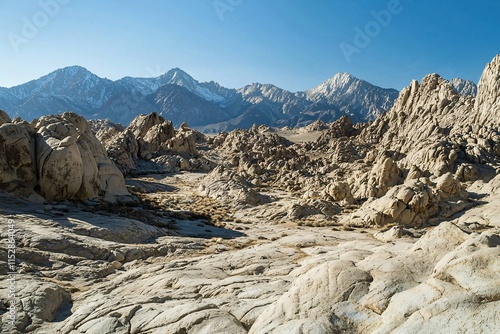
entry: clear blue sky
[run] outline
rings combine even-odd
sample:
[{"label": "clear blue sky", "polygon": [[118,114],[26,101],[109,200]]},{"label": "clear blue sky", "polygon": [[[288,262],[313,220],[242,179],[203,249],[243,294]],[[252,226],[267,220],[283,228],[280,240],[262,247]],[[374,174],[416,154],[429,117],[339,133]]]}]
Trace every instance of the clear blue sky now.
[{"label": "clear blue sky", "polygon": [[[0,4],[2,19],[0,23],[0,86],[8,87],[37,78],[59,68],[72,65],[81,65],[100,76],[115,80],[125,76],[151,77],[159,75],[174,67],[179,67],[201,81],[214,80],[227,87],[237,88],[253,82],[270,83],[293,91],[311,89],[338,72],[347,72],[380,86],[401,89],[414,79],[420,80],[426,73],[440,73],[444,78],[463,77],[477,82],[484,67],[500,50],[500,2],[496,0],[470,1],[400,0],[396,7],[397,0],[195,0],[3,0]],[[394,6],[390,19],[376,24],[372,12],[386,10]],[[348,62],[340,46],[349,44],[357,49]],[[373,36],[367,41],[359,38],[355,42],[356,28]],[[25,27],[31,24],[35,25],[36,33]],[[53,5],[43,10],[44,3]],[[53,3],[65,3],[56,8]]]}]

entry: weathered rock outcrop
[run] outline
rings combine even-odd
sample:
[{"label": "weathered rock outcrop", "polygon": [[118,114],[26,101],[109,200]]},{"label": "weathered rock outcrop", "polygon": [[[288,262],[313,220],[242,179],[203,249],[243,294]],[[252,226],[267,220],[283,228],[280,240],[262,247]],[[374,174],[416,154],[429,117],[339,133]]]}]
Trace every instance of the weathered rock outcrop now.
[{"label": "weathered rock outcrop", "polygon": [[416,80],[408,87],[403,89],[393,107],[388,113],[381,116],[361,134],[362,138],[377,145],[377,150],[392,152],[393,158],[399,162],[400,167],[409,169],[414,164],[422,170],[438,176],[448,172],[454,172],[455,163],[458,156],[458,145],[451,143],[447,137],[458,120],[463,119],[471,110],[473,106],[472,98],[457,94],[449,82],[435,74],[425,76],[420,85]]},{"label": "weathered rock outcrop", "polygon": [[35,190],[47,200],[63,200],[67,199],[82,200],[101,197],[107,201],[125,200],[129,194],[125,186],[123,175],[109,159],[102,145],[93,134],[88,123],[80,116],[73,113],[65,113],[61,115],[45,116],[31,124],[25,122],[11,123],[5,123],[0,126],[0,149],[1,153],[0,167],[2,171],[0,175],[0,184],[2,189],[35,200],[43,200]]},{"label": "weathered rock outcrop", "polygon": [[133,133],[128,129],[127,129],[122,132],[112,137],[106,145],[106,149],[108,153],[110,158],[114,161],[123,174],[128,174],[135,166],[138,159],[139,145],[137,140]]},{"label": "weathered rock outcrop", "polygon": [[[271,185],[286,191],[291,191],[304,198],[312,198],[320,196],[324,199],[352,204],[382,200],[372,203],[381,210],[375,209],[368,216],[369,225],[399,223],[401,217],[392,215],[404,213],[402,221],[410,226],[419,226],[432,218],[438,218],[437,210],[444,210],[445,216],[468,208],[471,204],[463,194],[453,200],[440,196],[446,193],[439,188],[445,185],[428,180],[442,177],[456,185],[457,182],[473,182],[479,179],[488,180],[494,177],[500,165],[500,137],[497,117],[490,117],[490,122],[484,123],[478,115],[487,113],[489,108],[495,108],[497,90],[495,78],[500,70],[500,56],[485,68],[476,102],[473,96],[459,95],[451,83],[436,74],[427,75],[421,83],[414,81],[403,91],[390,111],[382,115],[369,125],[353,125],[349,118],[343,117],[325,128],[317,140],[293,143],[280,136],[280,132],[263,126],[256,126],[247,131],[239,130],[209,138],[208,142],[224,158],[220,163],[256,185]],[[436,197],[429,196],[429,202],[422,207],[398,204],[400,208],[392,208],[391,203],[396,205],[388,192],[394,187],[405,187],[404,182],[408,182],[416,193],[442,194]],[[391,219],[382,219],[382,212],[390,212]],[[365,215],[366,206],[359,213]]]},{"label": "weathered rock outcrop", "polygon": [[[116,132],[103,124],[93,130],[101,133],[109,155],[124,174],[130,173],[141,174],[149,172],[174,172],[180,170],[211,170],[211,163],[201,158],[196,146],[196,141],[204,141],[204,135],[189,128],[184,122],[176,132],[171,121],[167,121],[161,116],[154,112],[147,115],[138,115],[126,129],[117,132],[112,136],[106,135],[110,132]],[[161,163],[168,160],[167,164]]]},{"label": "weathered rock outcrop", "polygon": [[204,179],[199,188],[201,194],[218,200],[230,206],[238,208],[250,205],[257,205],[270,202],[270,198],[268,196],[262,195],[252,189],[253,185],[237,174],[229,170],[226,170],[221,166],[216,168]]},{"label": "weathered rock outcrop", "polygon": [[168,140],[174,137],[175,131],[172,122],[167,121],[156,113],[152,113],[148,115],[141,115],[135,118],[127,128],[137,141],[138,143],[138,150],[137,155],[142,158],[148,160],[155,156],[159,155],[159,152],[166,149],[165,145]]},{"label": "weathered rock outcrop", "polygon": [[478,93],[475,102],[476,113],[472,118],[473,123],[476,123],[482,126],[488,126],[498,127],[500,120],[500,79],[499,75],[500,71],[500,55],[497,55],[486,67],[479,82],[478,89]]},{"label": "weathered rock outcrop", "polygon": [[461,164],[486,164],[498,160],[500,149],[498,102],[500,63],[500,56],[497,56],[485,69],[480,81],[478,94],[475,100],[471,97],[457,94],[449,82],[435,74],[426,76],[420,84],[415,81],[401,92],[391,111],[380,117],[362,132],[361,138],[376,145],[378,150],[392,152],[394,158],[402,168],[408,169],[412,166],[418,166],[423,172],[439,176],[450,172],[455,173]]},{"label": "weathered rock outcrop", "polygon": [[109,201],[115,201],[117,197],[130,195],[125,186],[123,175],[109,159],[103,146],[94,135],[87,121],[82,117],[73,113],[65,113],[61,115],[43,117],[37,121],[35,127],[37,131],[36,150],[36,155],[38,170],[38,184],[40,188],[40,193],[47,199],[54,200],[73,199],[82,200],[102,196]]},{"label": "weathered rock outcrop", "polygon": [[[64,289],[55,283],[38,280],[34,282],[33,278],[27,275],[16,275],[15,279],[16,285],[19,289],[17,292],[17,297],[20,301],[17,305],[16,311],[17,325],[20,333],[32,332],[41,325],[45,323],[54,321],[59,312],[66,307],[70,307],[71,295]],[[11,281],[3,278],[0,284],[0,290],[7,290],[7,285]],[[0,319],[1,328],[7,328],[7,320],[3,325]]]},{"label": "weathered rock outcrop", "polygon": [[493,274],[499,265],[500,238],[488,232],[469,236],[452,224],[448,223],[440,226],[422,238],[412,247],[396,250],[375,250],[364,253],[360,251],[317,265],[306,271],[297,269],[296,278],[285,294],[265,309],[256,320],[248,333],[296,333],[300,332],[317,333],[443,333],[464,331],[474,333],[488,332],[500,326],[498,319],[498,297],[500,292],[498,275]]},{"label": "weathered rock outcrop", "polygon": [[370,173],[365,173],[360,176],[355,174],[350,180],[355,198],[366,199],[372,197],[381,197],[393,186],[400,183],[401,179],[401,172],[392,158],[385,157],[381,157],[378,162],[374,164]]},{"label": "weathered rock outcrop", "polygon": [[419,227],[428,222],[431,217],[435,221],[441,219],[449,218],[456,213],[469,208],[473,205],[468,199],[468,195],[463,188],[459,181],[455,179],[450,172],[434,180],[435,182],[425,178],[420,180],[414,179],[408,180],[404,184],[393,187],[381,198],[366,201],[360,209],[351,215],[344,218],[343,223],[352,226],[382,226],[395,224],[410,227]]}]

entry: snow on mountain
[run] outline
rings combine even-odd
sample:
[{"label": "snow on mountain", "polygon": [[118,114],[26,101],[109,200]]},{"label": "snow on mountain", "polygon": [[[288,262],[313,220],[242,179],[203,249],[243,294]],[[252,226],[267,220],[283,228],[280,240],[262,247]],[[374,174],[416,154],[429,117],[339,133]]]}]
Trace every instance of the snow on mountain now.
[{"label": "snow on mountain", "polygon": [[284,115],[294,115],[305,109],[307,107],[308,103],[296,93],[293,93],[270,84],[253,83],[242,88],[236,91],[241,95],[242,99],[253,104],[257,104],[266,102],[271,104],[275,104],[277,108],[281,109],[280,113]]},{"label": "snow on mountain", "polygon": [[262,102],[266,98],[273,102],[284,103],[297,97],[294,94],[290,92],[270,84],[253,83],[242,88],[236,91],[241,94],[246,101],[257,103]]},{"label": "snow on mountain", "polygon": [[161,85],[156,78],[141,78],[125,77],[121,79],[114,82],[119,85],[119,86],[129,91],[134,91],[143,95],[148,95],[154,93]]},{"label": "snow on mountain", "polygon": [[75,111],[90,119],[101,118],[108,118],[115,122],[129,123],[137,114],[156,111],[173,120],[176,126],[185,121],[201,129],[210,129],[215,131],[249,127],[254,123],[276,126],[287,125],[291,126],[306,125],[318,119],[325,121],[333,121],[346,114],[351,116],[355,122],[370,120],[391,107],[398,94],[396,90],[380,88],[358,79],[346,73],[340,73],[311,90],[293,93],[270,84],[253,83],[236,90],[224,87],[213,81],[207,82],[199,82],[179,68],[175,68],[156,78],[141,78],[125,77],[119,80],[113,81],[99,77],[80,66],[72,66],[57,70],[36,80],[11,88],[0,88],[0,108],[5,109],[12,116],[20,116],[28,120],[47,114]]},{"label": "snow on mountain", "polygon": [[188,74],[179,68],[175,68],[170,70],[166,73],[158,78],[158,81],[162,84],[160,85],[171,84],[177,85],[187,89],[191,92],[208,101],[211,101],[219,104],[226,101],[226,97],[218,92],[218,90],[221,90],[221,86],[216,86],[210,83],[201,83],[193,78]]},{"label": "snow on mountain", "polygon": [[455,90],[458,93],[462,95],[472,96],[476,96],[477,94],[477,85],[472,81],[464,79],[458,78],[454,78],[449,81],[452,86]]},{"label": "snow on mountain", "polygon": [[372,120],[382,113],[389,110],[399,93],[397,90],[380,88],[362,80],[358,79],[347,73],[339,73],[327,80],[317,87],[304,92],[306,99],[316,104],[329,105],[349,115],[353,116],[359,120]]},{"label": "snow on mountain", "polygon": [[9,111],[17,116],[38,117],[48,113],[60,112],[70,110],[88,115],[87,111],[95,109],[101,106],[113,95],[116,88],[113,81],[99,77],[80,66],[71,66],[53,72],[36,80],[17,86],[10,88],[9,91],[19,102],[15,106],[11,106]]},{"label": "snow on mountain", "polygon": [[183,122],[188,122],[192,126],[199,126],[222,121],[228,118],[227,112],[222,108],[208,100],[204,99],[188,89],[182,86],[173,84],[167,84],[158,89],[155,93],[147,98],[154,104],[157,111],[165,118],[173,121],[174,125],[178,126]]}]

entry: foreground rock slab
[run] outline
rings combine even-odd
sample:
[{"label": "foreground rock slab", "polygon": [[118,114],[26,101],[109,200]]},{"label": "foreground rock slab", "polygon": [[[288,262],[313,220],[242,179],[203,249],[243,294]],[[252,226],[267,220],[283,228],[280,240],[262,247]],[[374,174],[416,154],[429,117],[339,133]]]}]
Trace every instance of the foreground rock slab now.
[{"label": "foreground rock slab", "polygon": [[[377,230],[342,231],[331,227],[312,227],[238,219],[224,223],[226,231],[245,231],[237,235],[219,231],[200,221],[179,221],[180,230],[150,226],[139,221],[111,216],[99,216],[68,204],[67,218],[35,213],[38,207],[20,209],[22,203],[12,197],[3,197],[3,221],[8,217],[16,221],[23,241],[19,246],[19,257],[23,263],[18,277],[19,297],[22,302],[19,319],[19,332],[54,333],[396,333],[444,333],[464,331],[468,333],[496,332],[500,325],[500,282],[497,273],[500,268],[500,229],[491,224],[472,232],[466,222],[481,214],[482,208],[473,208],[464,216],[422,231],[423,237],[414,237],[410,230],[398,229],[384,233]],[[157,185],[153,187],[149,178],[134,180],[136,188],[143,184],[150,191],[144,196],[189,202],[188,191],[205,177],[185,174],[180,177],[157,178]],[[181,235],[190,224],[199,228],[201,239]],[[1,280],[2,302],[6,303],[7,280]],[[239,209],[238,215],[254,212],[255,206]],[[161,187],[162,183],[171,184],[172,188]],[[486,186],[496,189],[494,181]],[[5,312],[0,319],[6,323]]]}]

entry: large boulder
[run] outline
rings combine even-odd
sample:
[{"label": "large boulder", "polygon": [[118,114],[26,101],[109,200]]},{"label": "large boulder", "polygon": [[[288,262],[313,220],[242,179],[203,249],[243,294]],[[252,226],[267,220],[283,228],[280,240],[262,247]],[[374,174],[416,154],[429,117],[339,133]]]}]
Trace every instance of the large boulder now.
[{"label": "large boulder", "polygon": [[173,153],[178,154],[197,157],[199,153],[196,147],[196,140],[199,134],[197,131],[190,129],[186,123],[183,123],[178,130],[173,138],[170,138],[166,143],[167,150]]},{"label": "large boulder", "polygon": [[351,261],[336,260],[338,261],[329,261],[310,270],[296,279],[288,291],[275,302],[266,308],[256,320],[249,332],[254,334],[261,333],[343,333],[342,329],[349,329],[346,325],[332,313],[332,305],[352,302],[366,294],[373,279],[368,272],[361,270]]},{"label": "large boulder", "polygon": [[74,113],[65,113],[61,115],[45,116],[36,122],[36,160],[38,168],[38,183],[42,196],[49,200],[75,199],[80,200],[95,198],[101,196],[110,201],[115,201],[121,197],[129,195],[125,185],[123,175],[109,159],[103,146],[95,136],[86,120],[82,117]]},{"label": "large boulder", "polygon": [[500,237],[491,231],[468,235],[452,223],[444,223],[429,232],[414,244],[400,241],[395,245],[367,247],[368,242],[354,241],[341,243],[336,246],[342,249],[337,256],[328,256],[314,264],[306,261],[288,275],[293,281],[284,293],[264,309],[250,328],[249,333],[457,333],[493,333],[499,325],[499,303],[500,289],[498,272],[500,264]]},{"label": "large boulder", "polygon": [[[56,317],[71,307],[71,298],[70,293],[57,284],[30,276],[21,274],[15,277],[15,282],[17,286],[16,296],[19,300],[16,311],[17,319],[15,329],[8,331],[8,324],[7,313],[2,312],[0,316],[0,327],[6,326],[5,332],[14,333],[24,333],[35,332],[39,327],[45,323],[54,321]],[[8,291],[10,279],[2,279],[0,283],[0,290]]]},{"label": "large boulder", "polygon": [[354,199],[348,182],[341,180],[339,180],[327,185],[325,189],[324,188],[324,193],[329,196],[335,201],[341,201],[346,204],[350,204],[354,203]]},{"label": "large boulder", "polygon": [[165,145],[167,141],[175,136],[175,131],[171,121],[167,121],[161,116],[154,112],[147,115],[140,115],[135,118],[127,128],[135,137],[138,143],[138,156],[145,159],[150,159],[166,148]]},{"label": "large boulder", "polygon": [[0,114],[0,122],[7,121],[0,126],[0,189],[20,195],[24,197],[27,197],[33,194],[33,189],[37,183],[35,151],[34,128],[28,124],[20,124],[10,123],[10,119],[2,111]]}]

